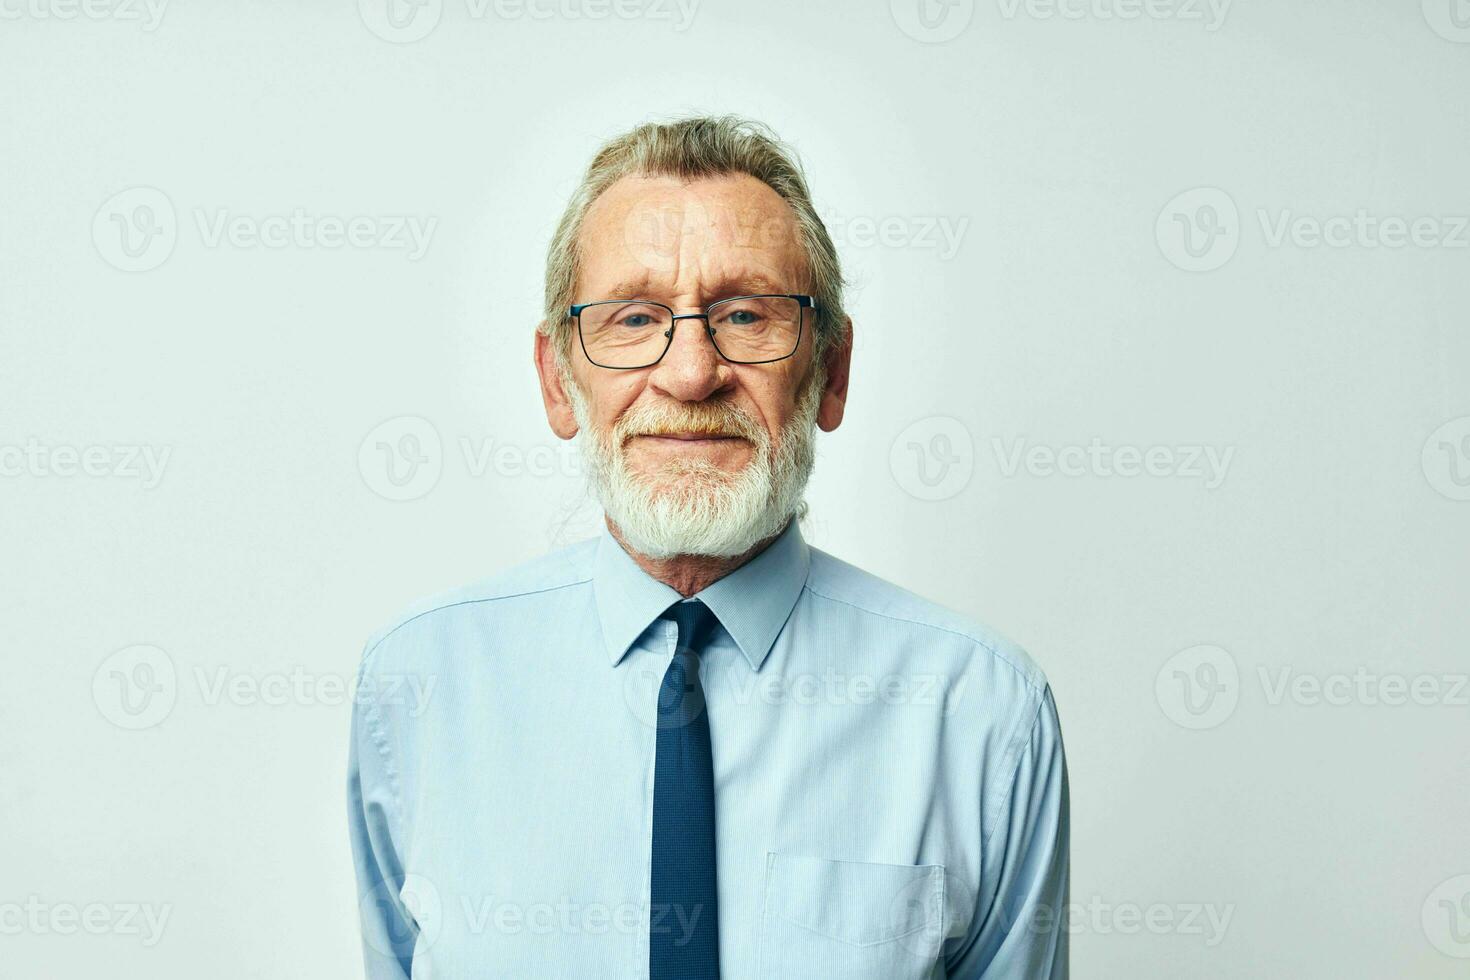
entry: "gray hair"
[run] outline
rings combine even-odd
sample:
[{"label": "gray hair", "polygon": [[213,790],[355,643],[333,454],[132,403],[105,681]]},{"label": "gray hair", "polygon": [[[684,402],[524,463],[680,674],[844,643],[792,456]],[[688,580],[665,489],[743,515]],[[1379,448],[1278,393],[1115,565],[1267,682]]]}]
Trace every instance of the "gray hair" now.
[{"label": "gray hair", "polygon": [[816,304],[815,343],[820,368],[823,354],[846,336],[846,315],[843,303],[843,280],[835,246],[812,201],[803,171],[793,151],[762,123],[728,115],[716,117],[690,117],[666,123],[647,123],[609,141],[600,148],[570,200],[550,244],[546,263],[544,320],[537,329],[552,336],[563,365],[571,330],[567,310],[575,299],[573,293],[580,268],[580,233],[586,214],[599,195],[625,176],[672,177],[686,180],[745,173],[767,184],[790,205],[811,281],[811,290]]}]

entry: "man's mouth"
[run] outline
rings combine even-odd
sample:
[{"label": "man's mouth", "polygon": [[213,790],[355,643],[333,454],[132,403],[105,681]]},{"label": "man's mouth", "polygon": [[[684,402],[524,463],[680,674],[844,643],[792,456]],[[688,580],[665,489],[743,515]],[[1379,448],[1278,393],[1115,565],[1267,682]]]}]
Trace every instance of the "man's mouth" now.
[{"label": "man's mouth", "polygon": [[710,442],[740,439],[742,437],[729,433],[707,432],[661,432],[657,433],[641,433],[637,435],[644,438],[687,442]]}]

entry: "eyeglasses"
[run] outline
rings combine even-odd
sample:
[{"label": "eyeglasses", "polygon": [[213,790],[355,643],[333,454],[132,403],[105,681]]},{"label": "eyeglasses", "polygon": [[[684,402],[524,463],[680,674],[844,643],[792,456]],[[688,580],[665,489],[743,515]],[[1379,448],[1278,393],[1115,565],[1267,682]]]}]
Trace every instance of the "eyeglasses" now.
[{"label": "eyeglasses", "polygon": [[702,313],[678,314],[663,304],[640,300],[609,300],[570,306],[569,315],[577,321],[580,343],[589,361],[599,367],[621,370],[644,368],[658,363],[670,347],[678,320],[703,319],[706,331],[719,354],[728,362],[744,364],[768,363],[789,358],[797,351],[803,331],[804,309],[817,309],[813,297],[805,295],[755,295],[735,297],[709,305]]}]

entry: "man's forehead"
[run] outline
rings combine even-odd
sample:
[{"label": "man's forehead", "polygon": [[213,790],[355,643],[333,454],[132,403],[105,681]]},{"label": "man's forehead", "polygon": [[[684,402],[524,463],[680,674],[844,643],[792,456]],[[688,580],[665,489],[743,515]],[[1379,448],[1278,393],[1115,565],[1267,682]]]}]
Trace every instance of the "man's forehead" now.
[{"label": "man's forehead", "polygon": [[594,202],[583,223],[581,249],[583,279],[608,284],[673,286],[675,280],[697,273],[706,288],[748,285],[762,291],[791,291],[798,285],[790,281],[806,267],[790,206],[768,186],[750,175],[741,174],[686,181],[670,178],[626,177],[615,183]]},{"label": "man's forehead", "polygon": [[699,230],[701,220],[714,230],[760,222],[794,225],[791,209],[785,200],[764,182],[748,174],[734,173],[687,180],[675,177],[631,175],[619,179],[601,193],[589,210],[584,227],[611,218],[623,221],[629,214],[684,212],[688,217],[687,224],[691,230]]}]

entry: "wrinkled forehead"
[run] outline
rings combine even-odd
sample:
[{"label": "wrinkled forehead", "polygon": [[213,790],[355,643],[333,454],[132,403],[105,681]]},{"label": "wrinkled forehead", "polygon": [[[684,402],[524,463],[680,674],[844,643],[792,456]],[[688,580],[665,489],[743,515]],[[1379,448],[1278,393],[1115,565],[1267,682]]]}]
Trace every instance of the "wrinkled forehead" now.
[{"label": "wrinkled forehead", "polygon": [[806,258],[792,209],[773,189],[755,177],[740,174],[685,181],[669,177],[626,177],[611,185],[590,207],[581,230],[577,301],[622,297],[638,293],[648,298],[676,295],[694,295],[713,300],[715,293],[750,292],[805,292],[809,290]]}]

